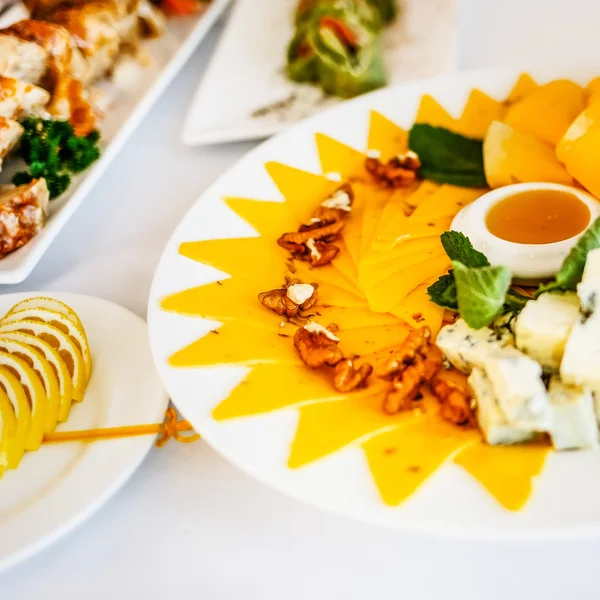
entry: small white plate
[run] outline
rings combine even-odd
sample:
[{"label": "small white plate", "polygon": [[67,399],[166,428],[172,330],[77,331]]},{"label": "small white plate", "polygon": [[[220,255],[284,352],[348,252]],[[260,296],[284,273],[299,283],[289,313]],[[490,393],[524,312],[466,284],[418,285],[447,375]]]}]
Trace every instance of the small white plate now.
[{"label": "small white plate", "polygon": [[[131,476],[154,443],[154,436],[142,436],[91,443],[67,443],[43,445],[36,453],[26,453],[18,469],[6,472],[0,481],[0,570],[13,565],[54,542],[80,524],[104,504]],[[16,302],[32,295],[52,296],[72,306],[80,316],[87,333],[92,354],[93,370],[84,401],[73,406],[68,421],[58,427],[57,431],[67,431],[162,422],[168,399],[156,374],[147,343],[147,327],[142,319],[118,305],[96,298],[72,294],[44,294],[9,294],[0,297],[0,314],[4,314]]]},{"label": "small white plate", "polygon": [[[285,76],[285,62],[287,45],[293,34],[293,13],[298,0],[238,0],[216,52],[192,103],[183,134],[184,144],[195,145],[265,137],[283,130],[299,120],[340,102],[338,98],[324,97],[319,88],[312,85],[294,83]],[[391,84],[399,83],[449,72],[454,63],[455,39],[455,0],[403,0],[401,16],[384,34],[384,54]]]},{"label": "small white plate", "polygon": [[[504,99],[524,69],[540,82],[566,77],[584,85],[599,72],[597,67],[578,66],[566,69],[551,65],[544,68],[473,71],[420,81],[386,89],[351,100],[299,124],[253,150],[200,197],[174,233],[159,263],[150,295],[148,317],[151,347],[160,375],[173,402],[208,443],[244,472],[292,497],[333,512],[398,530],[458,537],[494,539],[503,538],[518,539],[577,538],[600,535],[600,452],[589,451],[552,453],[533,484],[534,490],[527,504],[517,512],[506,510],[469,474],[451,461],[440,468],[429,480],[399,507],[386,506],[377,492],[359,440],[326,457],[297,469],[288,468],[287,463],[299,416],[297,406],[249,417],[218,421],[213,418],[213,411],[247,375],[249,367],[232,364],[180,369],[169,364],[169,357],[221,326],[216,322],[160,309],[160,301],[167,296],[225,278],[221,272],[179,254],[180,243],[204,240],[257,236],[257,232],[226,206],[222,198],[250,198],[279,202],[284,199],[264,167],[270,160],[306,171],[321,173],[315,134],[320,133],[357,149],[366,150],[369,113],[375,110],[405,129],[413,125],[420,98],[428,92],[454,116],[460,115],[470,92],[475,87],[494,97]],[[240,266],[249,258],[239,255]],[[252,346],[251,338],[242,343]]]},{"label": "small white plate", "polygon": [[[170,20],[165,34],[161,38],[144,43],[143,50],[148,59],[148,66],[139,70],[139,76],[128,79],[126,89],[101,125],[102,141],[102,156],[91,168],[75,180],[68,193],[51,203],[49,219],[44,229],[29,244],[0,260],[0,284],[15,284],[24,281],[32,271],[47,249],[100,178],[158,98],[187,60],[193,51],[228,5],[231,0],[212,0],[210,6],[200,15]],[[11,13],[16,20],[23,16],[16,10]]]}]

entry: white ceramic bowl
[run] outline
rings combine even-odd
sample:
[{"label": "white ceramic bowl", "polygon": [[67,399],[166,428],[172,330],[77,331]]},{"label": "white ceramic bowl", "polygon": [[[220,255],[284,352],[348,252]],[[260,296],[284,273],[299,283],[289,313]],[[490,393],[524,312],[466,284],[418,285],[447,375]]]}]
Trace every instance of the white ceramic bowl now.
[{"label": "white ceramic bowl", "polygon": [[458,213],[452,223],[451,228],[461,232],[469,238],[475,248],[486,255],[492,265],[503,265],[509,268],[516,279],[542,279],[554,276],[572,247],[585,231],[565,240],[546,244],[526,244],[511,242],[497,237],[490,232],[486,225],[486,216],[490,209],[504,199],[523,192],[541,190],[553,190],[571,193],[581,200],[590,209],[590,219],[586,229],[600,214],[600,204],[594,197],[579,189],[564,185],[548,183],[522,183],[499,188],[484,195]]}]

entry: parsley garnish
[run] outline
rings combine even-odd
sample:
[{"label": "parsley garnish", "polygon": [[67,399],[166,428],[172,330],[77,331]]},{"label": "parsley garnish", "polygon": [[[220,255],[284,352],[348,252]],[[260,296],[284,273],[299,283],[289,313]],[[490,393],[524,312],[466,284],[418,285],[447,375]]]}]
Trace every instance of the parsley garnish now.
[{"label": "parsley garnish", "polygon": [[29,171],[21,171],[16,173],[13,178],[13,184],[18,185],[29,183],[32,179],[45,178],[51,199],[58,197],[70,186],[72,173],[78,173],[86,169],[101,155],[98,147],[99,133],[95,131],[84,137],[77,136],[71,124],[67,121],[47,120],[36,118],[29,118],[23,121],[24,132],[20,140],[19,153],[29,167]]}]

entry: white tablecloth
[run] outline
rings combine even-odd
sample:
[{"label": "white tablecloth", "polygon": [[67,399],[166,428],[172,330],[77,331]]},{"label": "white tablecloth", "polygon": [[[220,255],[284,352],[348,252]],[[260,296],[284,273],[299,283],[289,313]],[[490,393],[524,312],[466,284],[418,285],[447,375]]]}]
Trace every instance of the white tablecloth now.
[{"label": "white tablecloth", "polygon": [[[503,599],[585,600],[597,597],[597,564],[600,542],[515,544],[474,543],[408,536],[348,521],[294,502],[248,478],[224,461],[202,441],[188,446],[171,442],[161,450],[154,450],[124,489],[90,520],[54,546],[0,576],[0,600],[119,600],[123,599],[172,600],[185,596],[200,600],[392,599],[495,600]],[[200,193],[236,160],[252,147],[250,143],[198,149],[184,148],[179,142],[183,119],[196,84],[213,49],[218,32],[213,32],[139,129],[101,183],[58,238],[27,282],[21,286],[0,288],[0,292],[46,290],[79,292],[108,298],[144,316],[153,270],[168,236]]]}]

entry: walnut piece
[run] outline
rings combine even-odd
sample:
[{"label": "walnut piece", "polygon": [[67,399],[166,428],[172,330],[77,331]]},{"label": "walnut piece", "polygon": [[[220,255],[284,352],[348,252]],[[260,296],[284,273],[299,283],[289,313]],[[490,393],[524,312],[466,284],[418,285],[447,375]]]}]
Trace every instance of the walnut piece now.
[{"label": "walnut piece", "polygon": [[260,293],[258,297],[259,302],[264,306],[279,315],[294,318],[302,311],[310,310],[318,301],[318,294],[315,286],[298,282],[291,282],[282,288]]},{"label": "walnut piece", "polygon": [[337,346],[338,342],[331,339],[326,335],[320,332],[316,333],[310,331],[303,327],[298,329],[294,336],[294,345],[304,363],[311,368],[317,368],[326,365],[331,366],[335,366],[344,358],[341,349]]},{"label": "walnut piece", "polygon": [[442,405],[440,414],[443,418],[452,423],[458,425],[474,425],[475,421],[470,394],[466,388],[460,386],[448,376],[450,372],[442,370],[431,380],[431,387],[434,394]]},{"label": "walnut piece", "polygon": [[351,392],[366,385],[366,381],[373,371],[373,366],[365,362],[358,368],[352,359],[344,359],[336,364],[333,383],[335,389],[340,392],[345,393]]},{"label": "walnut piece", "polygon": [[420,386],[424,383],[431,380],[442,368],[443,364],[443,357],[440,351],[436,347],[432,347],[425,357],[419,355],[412,364],[406,366],[404,370],[393,379],[392,386],[392,390],[386,397],[383,407],[384,411],[388,414],[396,414],[401,411],[409,409],[413,406],[413,402],[418,396]]},{"label": "walnut piece", "polygon": [[417,358],[426,356],[430,344],[431,332],[429,328],[425,326],[417,330],[412,331],[401,344],[393,348],[378,361],[375,365],[375,375],[381,379],[392,380],[403,371],[406,367],[414,362]]},{"label": "walnut piece", "polygon": [[395,156],[386,163],[382,163],[379,158],[371,157],[367,157],[365,164],[365,168],[381,186],[394,188],[403,187],[410,184],[416,179],[418,170],[421,166],[420,160],[417,154],[409,150],[406,153]]},{"label": "walnut piece", "polygon": [[319,221],[308,225],[303,225],[298,232],[294,232],[283,234],[277,241],[280,246],[291,252],[294,258],[308,262],[314,267],[322,266],[330,263],[339,252],[339,248],[331,244],[337,237],[345,225],[342,221],[338,221],[324,225]]}]

